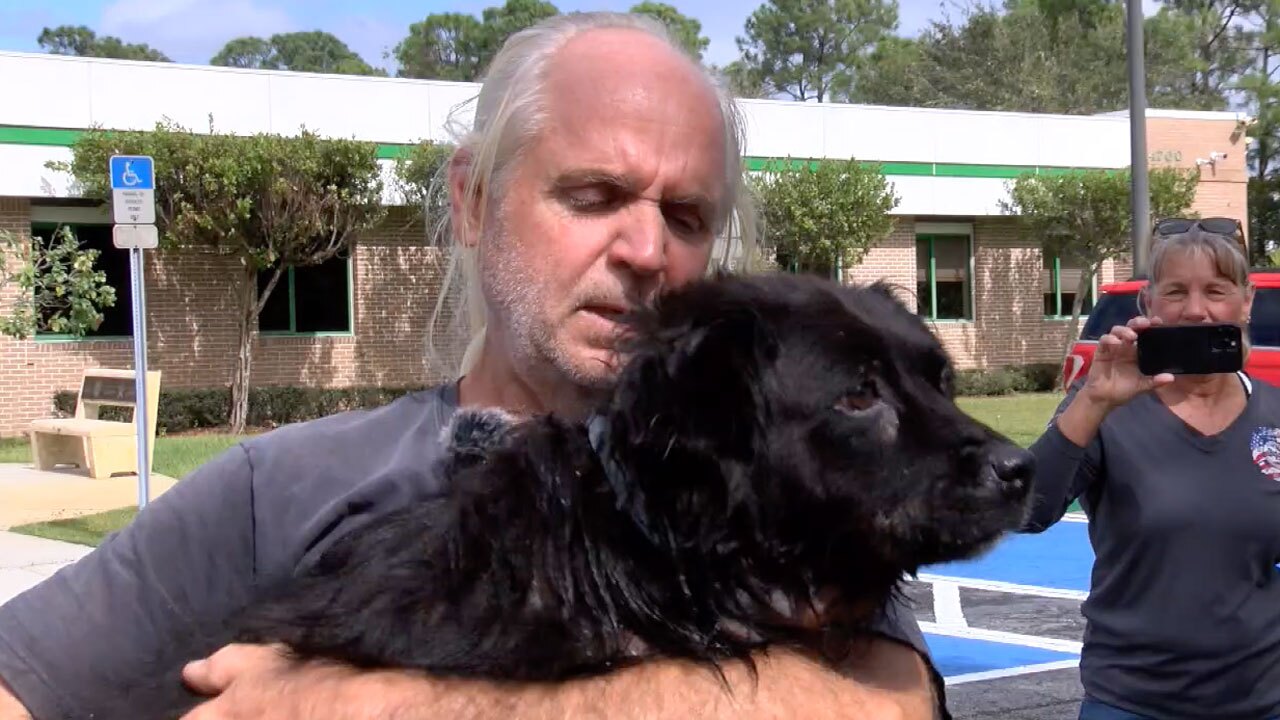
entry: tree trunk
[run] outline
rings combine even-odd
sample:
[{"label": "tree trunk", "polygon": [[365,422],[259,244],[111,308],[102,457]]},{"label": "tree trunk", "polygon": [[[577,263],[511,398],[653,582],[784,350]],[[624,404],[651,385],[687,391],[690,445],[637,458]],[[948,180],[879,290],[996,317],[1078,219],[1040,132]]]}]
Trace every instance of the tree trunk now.
[{"label": "tree trunk", "polygon": [[[1060,366],[1065,368],[1078,335],[1080,317],[1086,293],[1090,290],[1094,278],[1099,270],[1101,263],[1093,265],[1085,265],[1078,282],[1072,308],[1072,314],[1067,333]],[[1063,390],[1067,389],[1064,385]]]},{"label": "tree trunk", "polygon": [[239,290],[239,340],[236,360],[233,369],[231,389],[230,432],[234,434],[243,433],[247,425],[252,358],[252,344],[257,331],[258,317],[283,273],[285,267],[277,266],[272,277],[260,296],[257,290],[258,271],[246,263]]}]

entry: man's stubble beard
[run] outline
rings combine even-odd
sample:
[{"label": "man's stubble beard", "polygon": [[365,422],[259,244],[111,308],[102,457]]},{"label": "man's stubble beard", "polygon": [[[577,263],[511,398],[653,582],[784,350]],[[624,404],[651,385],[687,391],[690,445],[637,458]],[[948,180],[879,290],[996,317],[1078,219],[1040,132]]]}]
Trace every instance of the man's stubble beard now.
[{"label": "man's stubble beard", "polygon": [[546,382],[553,387],[571,386],[573,392],[584,400],[602,395],[613,386],[617,376],[616,368],[589,361],[576,361],[570,350],[562,344],[546,309],[546,274],[539,271],[547,264],[555,263],[553,257],[542,256],[525,263],[518,247],[519,240],[512,235],[498,213],[484,240],[478,264],[486,300],[498,314],[490,313],[488,332],[500,334],[505,342],[513,363],[524,374]]}]

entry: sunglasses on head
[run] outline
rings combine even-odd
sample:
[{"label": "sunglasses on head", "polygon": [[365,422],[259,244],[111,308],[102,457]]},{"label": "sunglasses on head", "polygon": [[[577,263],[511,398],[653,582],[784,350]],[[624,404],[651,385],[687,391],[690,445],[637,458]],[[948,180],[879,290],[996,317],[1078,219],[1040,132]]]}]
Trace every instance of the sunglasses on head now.
[{"label": "sunglasses on head", "polygon": [[1175,218],[1165,219],[1155,223],[1154,232],[1156,236],[1164,236],[1185,233],[1197,227],[1203,231],[1234,238],[1240,232],[1240,223],[1237,219],[1222,217],[1211,217],[1198,219]]}]

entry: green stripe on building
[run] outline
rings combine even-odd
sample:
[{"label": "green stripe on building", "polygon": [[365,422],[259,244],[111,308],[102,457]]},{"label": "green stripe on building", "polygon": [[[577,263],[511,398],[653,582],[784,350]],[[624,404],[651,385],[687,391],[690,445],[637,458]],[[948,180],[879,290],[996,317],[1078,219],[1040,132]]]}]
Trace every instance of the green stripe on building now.
[{"label": "green stripe on building", "polygon": [[51,146],[69,146],[77,140],[83,131],[77,130],[4,126],[0,126],[0,144],[36,145]]},{"label": "green stripe on building", "polygon": [[[964,178],[1012,179],[1026,173],[1045,174],[1060,174],[1083,168],[1036,166],[993,165],[950,163],[868,161],[863,165],[878,165],[885,174],[891,176],[926,176]],[[84,130],[11,126],[0,126],[0,144],[69,147],[83,134]],[[782,158],[753,156],[745,158],[748,171],[757,172],[783,163],[795,168],[818,161],[812,158]],[[395,159],[407,154],[414,145],[405,143],[377,143],[376,157],[380,159]]]}]

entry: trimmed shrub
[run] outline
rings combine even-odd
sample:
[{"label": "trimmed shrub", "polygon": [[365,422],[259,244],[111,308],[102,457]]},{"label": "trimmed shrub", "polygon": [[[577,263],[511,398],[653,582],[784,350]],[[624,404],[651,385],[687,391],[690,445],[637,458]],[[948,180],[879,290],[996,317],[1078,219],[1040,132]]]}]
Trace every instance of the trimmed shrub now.
[{"label": "trimmed shrub", "polygon": [[[350,410],[376,408],[406,394],[423,388],[419,387],[394,387],[311,388],[288,386],[252,387],[249,399],[248,426],[266,428],[315,419]],[[227,427],[229,421],[230,393],[228,388],[162,390],[158,401],[157,434],[178,433],[196,429]],[[68,417],[74,414],[77,397],[76,391],[59,391],[53,398],[55,410],[60,416]],[[102,408],[102,419],[127,420],[130,412],[122,408]]]}]

